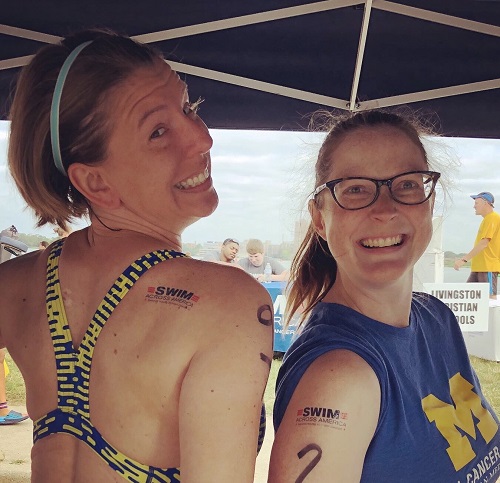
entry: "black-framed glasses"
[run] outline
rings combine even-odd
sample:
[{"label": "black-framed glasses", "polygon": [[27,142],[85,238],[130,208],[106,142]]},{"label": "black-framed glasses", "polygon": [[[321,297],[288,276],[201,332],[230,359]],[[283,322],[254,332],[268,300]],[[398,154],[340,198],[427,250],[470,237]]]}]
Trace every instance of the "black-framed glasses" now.
[{"label": "black-framed glasses", "polygon": [[416,205],[421,204],[428,200],[434,192],[436,184],[442,174],[431,171],[410,171],[385,180],[380,180],[363,177],[349,177],[332,180],[317,187],[312,194],[314,198],[325,189],[329,189],[336,203],[342,208],[348,210],[357,210],[365,208],[373,204],[379,196],[381,186],[386,185],[393,200],[404,205]]}]

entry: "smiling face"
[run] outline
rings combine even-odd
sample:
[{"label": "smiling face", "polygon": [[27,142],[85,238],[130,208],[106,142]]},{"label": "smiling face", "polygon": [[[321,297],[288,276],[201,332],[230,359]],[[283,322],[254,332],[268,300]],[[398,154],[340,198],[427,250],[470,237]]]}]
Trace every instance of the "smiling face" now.
[{"label": "smiling face", "polygon": [[179,233],[186,227],[198,219],[209,215],[215,210],[218,200],[210,175],[211,168],[210,151],[212,140],[204,123],[190,108],[186,85],[166,63],[159,61],[152,67],[139,69],[111,92],[107,106],[113,125],[106,158],[100,167],[107,181],[119,194],[121,205],[133,219],[150,224],[158,228]]},{"label": "smiling face", "polygon": [[[432,199],[419,205],[408,206],[397,203],[390,196],[387,186],[382,186],[379,197],[373,205],[356,211],[343,210],[335,201],[328,190],[324,190],[318,197],[317,203],[311,202],[310,208],[316,230],[321,237],[327,240],[331,252],[337,263],[337,282],[355,288],[373,284],[378,286],[405,278],[411,282],[412,268],[427,247],[432,234]],[[346,134],[329,154],[330,168],[328,180],[352,176],[360,176],[378,179],[387,179],[404,172],[429,169],[422,151],[401,129],[384,125],[372,127],[360,127]]]}]

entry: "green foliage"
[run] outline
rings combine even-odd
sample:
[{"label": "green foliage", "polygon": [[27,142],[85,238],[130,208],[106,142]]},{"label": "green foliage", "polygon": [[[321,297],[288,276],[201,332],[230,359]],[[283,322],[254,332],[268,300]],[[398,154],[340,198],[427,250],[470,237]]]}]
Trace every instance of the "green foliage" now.
[{"label": "green foliage", "polygon": [[24,382],[23,378],[19,370],[12,360],[9,354],[7,352],[6,359],[10,372],[6,380],[6,390],[7,398],[9,405],[25,405],[26,394]]},{"label": "green foliage", "polygon": [[266,409],[266,412],[268,416],[272,415],[275,398],[275,384],[278,372],[282,364],[282,360],[273,359],[272,363],[269,377],[267,385],[265,390],[264,397],[264,401]]},{"label": "green foliage", "polygon": [[49,244],[57,238],[54,238],[50,239],[44,236],[36,234],[30,234],[18,233],[18,240],[29,246],[27,247],[34,248],[38,248],[40,242],[43,241],[47,241]]},{"label": "green foliage", "polygon": [[459,253],[457,254],[451,251],[445,251],[444,253],[444,257],[450,259],[461,258],[465,256],[467,254],[465,253]]},{"label": "green foliage", "polygon": [[184,243],[182,249],[183,253],[189,254],[191,256],[198,256],[200,252],[203,248],[203,244],[191,243]]},{"label": "green foliage", "polygon": [[[445,251],[444,254],[444,266],[447,267],[453,267],[454,265],[455,259],[460,258],[464,258],[466,254],[467,253],[459,253],[457,254],[453,252],[449,251]],[[466,263],[462,266],[466,267],[470,267],[470,259],[469,262]]]},{"label": "green foliage", "polygon": [[500,379],[500,362],[494,362],[482,359],[470,355],[471,362],[479,378],[484,395],[495,411],[500,417],[500,386],[498,382]]}]

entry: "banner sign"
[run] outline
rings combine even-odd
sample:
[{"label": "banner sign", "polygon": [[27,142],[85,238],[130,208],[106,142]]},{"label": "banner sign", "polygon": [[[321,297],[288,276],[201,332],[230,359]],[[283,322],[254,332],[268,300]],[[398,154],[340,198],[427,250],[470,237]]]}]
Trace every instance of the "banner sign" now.
[{"label": "banner sign", "polygon": [[285,352],[291,344],[295,332],[296,326],[293,322],[285,329],[284,313],[286,304],[286,296],[284,292],[286,284],[286,282],[271,282],[267,283],[262,283],[269,293],[273,301],[274,319],[274,340],[273,351]]},{"label": "banner sign", "polygon": [[489,284],[485,283],[424,283],[423,286],[425,291],[439,299],[449,307],[454,313],[462,331],[465,332],[488,332],[489,310]]}]

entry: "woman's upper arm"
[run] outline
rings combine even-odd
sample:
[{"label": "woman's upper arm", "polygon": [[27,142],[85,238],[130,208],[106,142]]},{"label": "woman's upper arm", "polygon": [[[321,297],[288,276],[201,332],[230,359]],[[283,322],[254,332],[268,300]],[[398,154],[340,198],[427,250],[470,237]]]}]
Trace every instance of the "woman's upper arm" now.
[{"label": "woman's upper arm", "polygon": [[240,287],[241,297],[234,290],[221,293],[221,303],[205,315],[207,320],[213,320],[210,332],[204,335],[204,343],[194,355],[182,383],[179,407],[179,423],[181,451],[181,471],[183,483],[199,483],[216,481],[220,483],[253,482],[262,400],[269,373],[272,358],[273,316],[272,303],[267,291],[238,270],[238,277],[244,277],[246,282]]},{"label": "woman's upper arm", "polygon": [[270,461],[269,483],[300,483],[306,478],[307,483],[339,482],[347,483],[360,481],[365,454],[376,429],[380,410],[380,387],[377,377],[371,367],[358,354],[345,350],[336,350],[325,354],[313,362],[301,379],[289,403],[275,438]]}]

